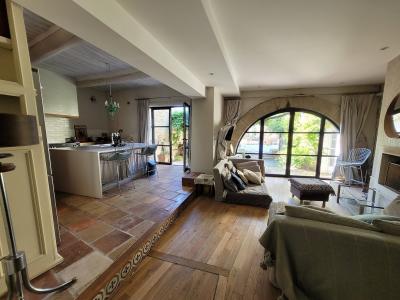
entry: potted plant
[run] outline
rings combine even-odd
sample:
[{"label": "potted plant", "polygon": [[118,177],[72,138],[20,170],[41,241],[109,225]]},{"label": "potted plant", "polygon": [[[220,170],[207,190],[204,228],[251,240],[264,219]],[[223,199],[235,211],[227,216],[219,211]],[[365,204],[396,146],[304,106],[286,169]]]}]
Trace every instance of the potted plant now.
[{"label": "potted plant", "polygon": [[161,146],[161,151],[157,154],[157,158],[158,162],[165,162],[165,150],[163,146]]}]

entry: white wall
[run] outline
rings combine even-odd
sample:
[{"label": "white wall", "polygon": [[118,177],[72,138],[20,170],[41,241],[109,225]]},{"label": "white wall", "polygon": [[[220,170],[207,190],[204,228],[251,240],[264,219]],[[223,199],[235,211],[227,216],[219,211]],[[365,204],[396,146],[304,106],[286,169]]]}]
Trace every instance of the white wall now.
[{"label": "white wall", "polygon": [[[150,106],[167,106],[182,105],[185,98],[182,98],[183,95],[168,87],[163,85],[159,85],[157,86],[145,87],[141,88],[125,90],[113,93],[115,100],[119,102],[121,107],[119,112],[115,116],[114,120],[110,122],[110,130],[115,131],[121,128],[124,130],[123,136],[131,138],[134,140],[138,139],[137,103],[136,99],[141,98],[157,98],[150,101]],[[186,100],[190,100],[187,97]]]},{"label": "white wall", "polygon": [[221,93],[215,88],[211,87],[207,87],[206,92],[206,98],[192,100],[192,148],[191,169],[195,172],[202,172],[211,174],[214,164],[215,146],[218,130],[222,124],[223,106],[223,99]]},{"label": "white wall", "polygon": [[400,156],[400,138],[389,138],[384,131],[384,120],[386,112],[392,100],[400,91],[400,56],[398,56],[389,63],[387,69],[384,88],[381,111],[379,122],[378,134],[374,161],[372,182],[386,198],[386,204],[396,197],[395,193],[377,183],[381,164],[382,153],[387,152],[396,154]]},{"label": "white wall", "polygon": [[[88,136],[96,137],[101,135],[103,133],[110,133],[109,118],[105,109],[105,105],[106,97],[107,93],[96,89],[90,88],[78,88],[77,92],[79,109],[79,118],[72,119],[72,123],[75,125],[86,125],[88,130]],[[91,97],[95,97],[96,101],[91,102]]]}]

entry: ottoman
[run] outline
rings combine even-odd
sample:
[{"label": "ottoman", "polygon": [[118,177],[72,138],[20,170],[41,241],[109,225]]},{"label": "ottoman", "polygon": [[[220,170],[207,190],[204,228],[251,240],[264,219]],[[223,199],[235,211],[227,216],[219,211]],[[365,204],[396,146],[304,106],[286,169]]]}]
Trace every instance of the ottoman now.
[{"label": "ottoman", "polygon": [[330,185],[323,181],[319,179],[311,178],[292,178],[288,180],[291,182],[290,192],[292,193],[292,197],[296,196],[300,201],[301,205],[303,202],[303,200],[316,201],[322,201],[322,207],[325,207],[325,202],[329,200],[329,195],[336,195],[333,189]]}]

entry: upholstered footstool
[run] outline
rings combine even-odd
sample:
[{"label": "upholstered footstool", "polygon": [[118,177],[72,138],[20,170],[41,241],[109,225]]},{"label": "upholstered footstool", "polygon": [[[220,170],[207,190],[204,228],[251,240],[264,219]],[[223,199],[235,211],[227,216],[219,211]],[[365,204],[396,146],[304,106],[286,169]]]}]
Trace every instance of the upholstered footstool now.
[{"label": "upholstered footstool", "polygon": [[325,204],[329,199],[330,194],[335,195],[335,193],[333,189],[330,185],[323,181],[319,179],[311,178],[293,178],[289,179],[291,184],[290,191],[292,193],[292,197],[296,196],[300,201],[301,205],[303,202],[303,200],[314,201],[322,201],[322,207],[325,207]]}]

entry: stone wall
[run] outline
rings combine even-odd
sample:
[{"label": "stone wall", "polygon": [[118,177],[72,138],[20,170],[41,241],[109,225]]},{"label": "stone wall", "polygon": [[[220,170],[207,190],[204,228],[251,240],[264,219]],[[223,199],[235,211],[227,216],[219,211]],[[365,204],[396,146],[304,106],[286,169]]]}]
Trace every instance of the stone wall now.
[{"label": "stone wall", "polygon": [[327,102],[317,97],[309,96],[304,97],[280,97],[265,101],[257,105],[241,116],[234,131],[232,138],[232,144],[235,150],[241,137],[250,126],[259,119],[268,114],[287,108],[298,108],[313,111],[322,114],[338,124],[340,123],[340,102]]},{"label": "stone wall", "polygon": [[375,152],[375,156],[373,170],[371,178],[371,182],[377,187],[385,199],[387,204],[397,195],[393,192],[377,183],[381,164],[382,154],[383,152],[400,156],[400,138],[389,138],[384,131],[384,121],[387,110],[392,100],[400,91],[400,56],[399,56],[389,62],[386,74],[381,111],[379,122],[378,134]]}]

